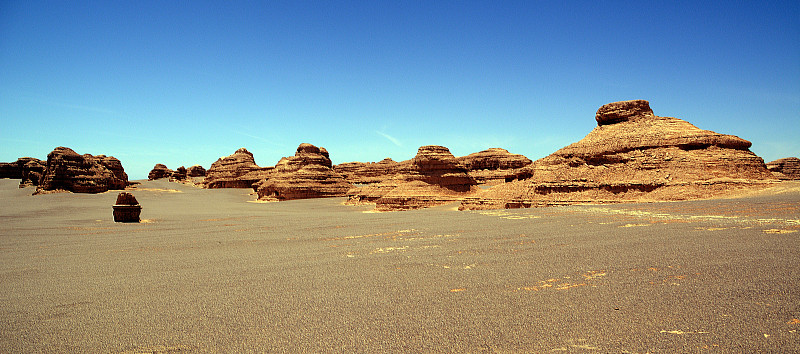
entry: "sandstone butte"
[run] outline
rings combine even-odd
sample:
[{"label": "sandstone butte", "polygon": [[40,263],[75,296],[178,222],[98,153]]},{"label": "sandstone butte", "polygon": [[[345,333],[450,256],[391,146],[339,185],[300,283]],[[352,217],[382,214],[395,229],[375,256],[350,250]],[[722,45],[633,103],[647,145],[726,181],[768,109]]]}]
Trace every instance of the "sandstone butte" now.
[{"label": "sandstone butte", "polygon": [[656,116],[645,99],[607,104],[599,108],[595,117],[597,125],[586,137],[547,156],[522,169],[514,181],[495,186],[478,196],[465,198],[459,209],[488,209],[559,205],[582,203],[606,203],[700,199],[729,194],[745,188],[759,188],[776,181],[762,160],[748,149],[752,143],[738,137],[700,129],[682,119]]},{"label": "sandstone butte", "polygon": [[766,164],[767,168],[771,171],[776,178],[783,180],[800,180],[800,158],[794,157],[789,157],[787,158],[783,158],[770,162]]},{"label": "sandstone butte", "polygon": [[347,192],[348,196],[347,204],[354,205],[369,203],[375,203],[377,211],[408,210],[435,206],[461,200],[465,197],[479,193],[478,182],[468,174],[468,170],[458,161],[446,147],[432,145],[420,147],[416,156],[407,163],[401,163],[397,165],[395,173],[392,177],[380,182],[357,187]]},{"label": "sandstone butte", "polygon": [[211,166],[206,172],[206,176],[203,182],[204,188],[252,188],[253,184],[259,181],[271,173],[272,167],[260,167],[256,164],[252,154],[246,148],[240,148],[231,155],[220,158],[215,162]]},{"label": "sandstone butte", "polygon": [[261,201],[275,201],[301,199],[344,196],[353,185],[346,181],[344,175],[335,172],[332,167],[332,163],[327,149],[306,143],[299,145],[294,156],[284,157],[276,164],[269,174],[252,186]]},{"label": "sandstone butte", "polygon": [[111,156],[99,155],[95,156],[88,154],[81,155],[66,147],[58,147],[48,154],[45,169],[37,184],[38,186],[35,194],[45,193],[49,191],[67,191],[81,193],[100,193],[110,190],[122,190],[128,185],[128,177],[119,160]]}]

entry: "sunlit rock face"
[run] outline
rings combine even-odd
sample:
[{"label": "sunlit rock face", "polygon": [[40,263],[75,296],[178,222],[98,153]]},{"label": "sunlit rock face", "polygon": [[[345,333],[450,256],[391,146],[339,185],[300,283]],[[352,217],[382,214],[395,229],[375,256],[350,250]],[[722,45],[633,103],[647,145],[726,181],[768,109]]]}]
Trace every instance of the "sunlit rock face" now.
[{"label": "sunlit rock face", "polygon": [[531,160],[524,156],[519,154],[513,154],[502,148],[492,148],[457,158],[455,159],[468,170],[468,174],[480,183],[491,184],[502,183],[509,179],[512,179],[520,173],[520,169],[531,164]]},{"label": "sunlit rock face", "polygon": [[79,193],[99,193],[115,189],[124,189],[128,184],[128,178],[119,160],[111,156],[99,155],[95,156],[88,154],[80,155],[71,149],[64,147],[57,147],[48,156],[46,167],[38,186],[37,193],[58,190],[69,191]]},{"label": "sunlit rock face", "polygon": [[698,199],[727,194],[746,188],[762,185],[774,179],[762,160],[748,149],[752,143],[738,137],[700,129],[685,121],[677,118],[656,116],[644,100],[609,103],[599,108],[595,117],[597,126],[584,138],[524,168],[519,180],[493,187],[478,197],[466,199],[462,204],[461,209],[505,208],[586,203],[611,203],[618,202]]},{"label": "sunlit rock face", "polygon": [[272,200],[277,201],[286,200],[316,198],[344,196],[352,185],[345,180],[345,176],[334,171],[327,149],[306,143],[299,145],[294,156],[284,157],[276,165],[270,175],[253,186],[260,200]]},{"label": "sunlit rock face", "polygon": [[384,211],[415,209],[429,207],[448,203],[460,200],[466,196],[474,194],[478,189],[476,180],[469,175],[467,169],[459,163],[446,147],[432,145],[420,147],[415,157],[405,164],[401,164],[395,174],[390,178],[382,182],[356,188],[348,192],[348,204],[374,203],[377,210]]},{"label": "sunlit rock face", "polygon": [[768,169],[772,172],[775,177],[784,180],[800,180],[800,158],[794,157],[789,157],[787,158],[783,158],[770,162],[766,164]]},{"label": "sunlit rock face", "polygon": [[273,167],[260,167],[256,164],[252,153],[244,148],[240,148],[231,155],[220,158],[215,162],[211,166],[206,172],[206,177],[203,183],[205,188],[252,188],[253,184],[259,181],[271,173]]}]

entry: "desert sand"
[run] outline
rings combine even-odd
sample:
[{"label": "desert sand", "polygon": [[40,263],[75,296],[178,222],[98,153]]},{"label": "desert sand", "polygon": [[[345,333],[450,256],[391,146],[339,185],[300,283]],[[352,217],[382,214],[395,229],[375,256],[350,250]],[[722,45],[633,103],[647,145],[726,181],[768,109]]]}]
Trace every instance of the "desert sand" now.
[{"label": "desert sand", "polygon": [[203,189],[165,181],[144,181],[131,191],[142,206],[141,223],[113,223],[112,210],[118,191],[95,194],[60,193],[32,196],[32,188],[18,189],[19,180],[0,180],[0,352],[99,352],[116,353],[169,352],[625,352],[800,352],[800,182],[783,182],[761,192],[726,199],[481,211],[454,211],[458,204],[405,212],[371,213],[372,206],[345,206],[343,198],[299,200],[276,203],[256,203],[251,189]]}]

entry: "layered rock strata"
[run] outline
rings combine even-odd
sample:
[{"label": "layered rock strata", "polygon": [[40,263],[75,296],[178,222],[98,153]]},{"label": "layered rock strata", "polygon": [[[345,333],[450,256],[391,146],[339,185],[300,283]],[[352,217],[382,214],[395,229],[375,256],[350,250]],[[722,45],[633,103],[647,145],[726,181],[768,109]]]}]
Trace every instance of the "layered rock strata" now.
[{"label": "layered rock strata", "polygon": [[468,171],[469,175],[473,177],[478,183],[487,184],[494,184],[501,183],[514,178],[520,173],[520,169],[531,164],[531,160],[524,156],[519,154],[513,154],[502,148],[492,148],[468,155],[456,158],[457,162],[463,165]]},{"label": "layered rock strata", "polygon": [[752,143],[738,137],[700,129],[682,119],[655,116],[646,100],[614,102],[599,108],[595,117],[598,126],[584,138],[524,168],[517,177],[521,179],[493,187],[478,197],[466,199],[462,204],[461,209],[507,208],[588,203],[603,203],[699,199],[727,194],[741,189],[761,186],[774,179],[762,160],[748,149]]},{"label": "layered rock strata", "polygon": [[800,180],[800,158],[794,157],[789,157],[787,158],[783,158],[770,162],[766,164],[767,168],[771,171],[776,178],[783,180]]},{"label": "layered rock strata", "polygon": [[353,186],[346,181],[344,175],[335,172],[327,150],[321,147],[317,147],[311,144],[304,143],[299,145],[294,156],[284,157],[277,163],[269,176],[263,179],[253,186],[260,200],[271,200],[275,201],[343,196]]},{"label": "layered rock strata", "polygon": [[258,182],[270,174],[273,168],[271,167],[260,167],[256,164],[252,154],[246,148],[240,148],[231,155],[221,158],[214,162],[206,172],[206,177],[203,182],[204,188],[252,188],[254,183]]},{"label": "layered rock strata", "polygon": [[440,205],[460,200],[478,191],[477,183],[474,178],[470,177],[466,168],[458,162],[446,147],[438,146],[424,146],[419,148],[416,156],[407,164],[401,164],[394,176],[382,182],[355,188],[348,192],[348,204],[355,204],[374,203],[378,211],[406,210],[422,208]]},{"label": "layered rock strata", "polygon": [[128,178],[119,160],[111,156],[99,155],[95,156],[88,154],[81,155],[66,147],[56,147],[48,156],[45,170],[40,180],[36,194],[48,191],[68,191],[80,193],[99,193],[115,189],[124,189],[128,184]]},{"label": "layered rock strata", "polygon": [[[387,158],[378,162],[371,162],[367,163],[359,162],[350,162],[337,165],[333,167],[335,172],[344,175],[347,181],[353,184],[368,184],[381,182],[390,178],[395,175],[403,163],[396,162],[390,158]],[[410,164],[410,161],[406,161],[405,164]]]}]

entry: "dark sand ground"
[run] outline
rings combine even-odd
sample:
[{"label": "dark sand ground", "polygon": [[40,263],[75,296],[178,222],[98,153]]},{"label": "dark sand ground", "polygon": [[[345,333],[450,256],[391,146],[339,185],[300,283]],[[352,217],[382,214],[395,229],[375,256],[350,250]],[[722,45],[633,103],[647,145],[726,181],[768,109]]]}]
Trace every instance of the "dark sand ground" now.
[{"label": "dark sand ground", "polygon": [[204,190],[165,181],[145,182],[133,193],[143,206],[143,224],[114,224],[111,207],[118,193],[31,195],[32,189],[17,189],[17,180],[0,180],[0,353],[55,352],[463,352],[798,352],[800,343],[800,183],[783,183],[766,193],[741,198],[686,202],[459,212],[451,206],[418,211],[387,213],[364,213],[371,208],[344,206],[341,198],[254,204],[248,190]]}]

